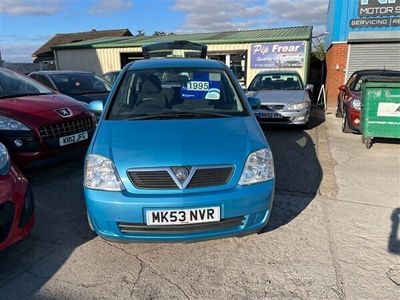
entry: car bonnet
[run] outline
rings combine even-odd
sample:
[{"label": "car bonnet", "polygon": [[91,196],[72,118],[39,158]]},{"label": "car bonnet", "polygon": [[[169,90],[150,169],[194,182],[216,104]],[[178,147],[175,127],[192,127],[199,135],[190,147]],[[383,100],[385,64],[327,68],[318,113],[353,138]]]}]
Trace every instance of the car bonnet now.
[{"label": "car bonnet", "polygon": [[302,90],[266,90],[264,91],[250,92],[249,91],[248,96],[261,98],[260,99],[262,104],[263,103],[282,103],[287,104],[298,103],[305,102],[303,101],[307,98],[306,95],[306,91]]},{"label": "car bonnet", "polygon": [[92,146],[89,152],[111,158],[125,186],[130,185],[126,173],[128,169],[185,166],[232,165],[241,173],[248,155],[252,152],[267,147],[267,142],[255,118],[251,117],[234,117],[229,118],[178,120],[152,120],[130,121],[102,121],[99,126],[97,134],[92,142]]}]

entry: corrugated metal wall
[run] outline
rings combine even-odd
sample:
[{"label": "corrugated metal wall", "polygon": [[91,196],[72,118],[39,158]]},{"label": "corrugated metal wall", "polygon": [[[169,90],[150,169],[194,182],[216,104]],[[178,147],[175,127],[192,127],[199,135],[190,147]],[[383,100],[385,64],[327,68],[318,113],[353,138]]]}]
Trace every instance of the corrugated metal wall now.
[{"label": "corrugated metal wall", "polygon": [[384,68],[394,70],[400,70],[400,43],[372,43],[368,44],[350,44],[348,65],[346,75],[346,82],[353,72],[364,69],[382,69]]},{"label": "corrugated metal wall", "polygon": [[56,65],[57,69],[62,70],[80,70],[85,71],[94,72],[98,74],[102,74],[102,65],[98,57],[95,49],[73,49],[69,50],[59,50],[55,51]]},{"label": "corrugated metal wall", "polygon": [[121,69],[121,61],[120,54],[123,53],[141,53],[142,49],[139,47],[127,47],[123,48],[102,48],[96,49],[96,52],[99,60],[102,67],[102,73],[100,74],[103,74],[110,71],[116,71]]}]

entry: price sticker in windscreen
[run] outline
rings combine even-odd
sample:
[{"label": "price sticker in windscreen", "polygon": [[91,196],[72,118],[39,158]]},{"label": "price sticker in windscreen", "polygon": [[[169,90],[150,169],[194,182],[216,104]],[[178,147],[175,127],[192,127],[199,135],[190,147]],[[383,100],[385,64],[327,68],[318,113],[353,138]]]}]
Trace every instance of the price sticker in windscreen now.
[{"label": "price sticker in windscreen", "polygon": [[209,82],[205,81],[191,81],[187,82],[186,90],[189,91],[208,91],[209,89]]}]

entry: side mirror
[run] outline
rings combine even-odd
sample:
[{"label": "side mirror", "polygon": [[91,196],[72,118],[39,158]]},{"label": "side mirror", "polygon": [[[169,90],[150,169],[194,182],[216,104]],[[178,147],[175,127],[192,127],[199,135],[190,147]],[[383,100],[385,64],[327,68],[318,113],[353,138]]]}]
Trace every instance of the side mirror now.
[{"label": "side mirror", "polygon": [[249,103],[252,109],[255,110],[259,109],[261,105],[261,100],[259,98],[251,97],[247,97]]},{"label": "side mirror", "polygon": [[341,85],[340,87],[339,85],[339,90],[343,92],[347,92],[347,86],[345,85]]},{"label": "side mirror", "polygon": [[306,90],[312,92],[314,91],[314,85],[312,84],[307,84],[306,86]]},{"label": "side mirror", "polygon": [[98,116],[102,114],[103,110],[103,102],[98,100],[90,102],[88,106],[88,110]]},{"label": "side mirror", "polygon": [[10,157],[6,147],[1,143],[0,144],[0,176],[4,176],[8,174],[10,170],[11,166]]}]

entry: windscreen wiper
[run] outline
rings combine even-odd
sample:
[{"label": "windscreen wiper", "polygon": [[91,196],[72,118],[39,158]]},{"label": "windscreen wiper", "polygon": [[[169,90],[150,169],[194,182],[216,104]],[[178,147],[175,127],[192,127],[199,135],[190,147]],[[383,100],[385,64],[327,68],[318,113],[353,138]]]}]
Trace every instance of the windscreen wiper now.
[{"label": "windscreen wiper", "polygon": [[209,112],[200,112],[180,111],[176,111],[172,112],[166,112],[162,113],[150,114],[139,115],[127,118],[127,120],[135,120],[156,119],[182,119],[203,118],[216,117],[220,118],[224,118],[231,117],[231,115],[219,113]]}]

